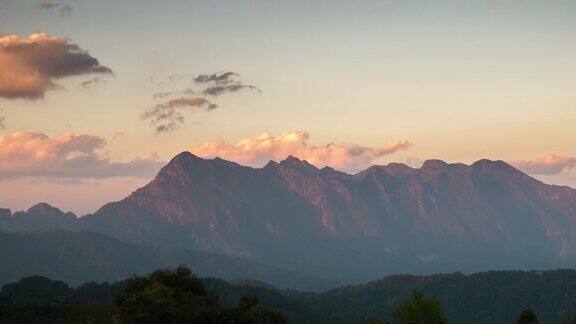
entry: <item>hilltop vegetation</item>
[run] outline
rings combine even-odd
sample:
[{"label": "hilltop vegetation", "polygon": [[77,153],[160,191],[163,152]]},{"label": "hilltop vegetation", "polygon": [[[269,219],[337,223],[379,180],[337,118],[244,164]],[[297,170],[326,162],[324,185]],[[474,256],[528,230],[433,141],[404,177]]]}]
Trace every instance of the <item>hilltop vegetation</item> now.
[{"label": "hilltop vegetation", "polygon": [[497,271],[467,275],[457,273],[426,276],[391,276],[368,284],[342,287],[321,293],[282,291],[257,281],[243,280],[232,283],[213,278],[197,279],[186,267],[173,271],[157,271],[148,276],[136,277],[115,283],[89,283],[73,288],[62,282],[40,277],[29,277],[3,287],[0,293],[0,322],[28,323],[33,322],[77,322],[108,323],[116,319],[127,323],[157,322],[161,317],[165,323],[179,323],[179,318],[189,318],[189,322],[208,323],[216,321],[223,323],[283,323],[289,321],[296,323],[383,323],[387,321],[406,323],[419,318],[434,318],[433,323],[515,323],[517,319],[528,320],[535,314],[541,323],[575,323],[576,305],[576,270],[560,270],[540,272]]},{"label": "hilltop vegetation", "polygon": [[0,294],[0,322],[5,323],[240,323],[288,323],[288,319],[281,313],[263,306],[254,298],[242,298],[235,307],[227,308],[222,306],[216,297],[209,295],[202,282],[192,274],[188,268],[180,267],[175,270],[158,270],[147,276],[133,278],[114,284],[96,284],[92,283],[73,288],[60,281],[55,281],[39,276],[25,278],[16,283],[4,286]]}]

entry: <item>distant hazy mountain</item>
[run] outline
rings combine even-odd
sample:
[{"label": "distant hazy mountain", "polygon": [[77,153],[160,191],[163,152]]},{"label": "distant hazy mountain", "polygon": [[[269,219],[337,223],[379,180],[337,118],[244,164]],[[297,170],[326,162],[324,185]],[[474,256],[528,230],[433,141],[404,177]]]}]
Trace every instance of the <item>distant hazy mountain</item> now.
[{"label": "distant hazy mountain", "polygon": [[[259,170],[216,158],[208,161],[186,152],[175,157],[163,168],[152,182],[120,201],[107,204],[95,213],[81,218],[72,227],[76,230],[89,230],[105,233],[125,241],[149,245],[178,247],[244,257],[283,268],[348,280],[367,280],[393,273],[422,273],[519,268],[551,268],[576,264],[576,189],[543,184],[502,161],[481,160],[471,165],[451,164],[436,160],[426,161],[419,170],[400,164],[371,167],[355,175],[346,174],[329,168],[318,169],[305,161],[290,157],[279,163],[271,162]],[[66,229],[71,226],[64,220]]]},{"label": "distant hazy mountain", "polygon": [[13,213],[8,209],[0,209],[0,229],[5,231],[18,232],[39,232],[65,228],[73,226],[77,219],[76,215],[70,212],[66,213],[57,208],[51,206],[45,203],[39,203],[25,211],[21,211]]},{"label": "distant hazy mountain", "polygon": [[0,233],[0,285],[14,281],[24,276],[41,275],[75,284],[79,284],[91,281],[116,281],[125,279],[135,274],[146,274],[156,269],[188,265],[197,275],[227,279],[254,278],[282,288],[313,290],[323,289],[334,283],[301,274],[282,270],[239,258],[180,249],[148,247],[125,243],[98,233],[84,232],[53,231],[42,233]]}]

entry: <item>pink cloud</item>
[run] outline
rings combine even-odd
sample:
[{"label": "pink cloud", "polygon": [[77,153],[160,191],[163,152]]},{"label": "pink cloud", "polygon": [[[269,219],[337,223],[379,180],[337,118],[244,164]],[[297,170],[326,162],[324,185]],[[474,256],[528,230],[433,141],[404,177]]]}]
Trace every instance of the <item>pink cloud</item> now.
[{"label": "pink cloud", "polygon": [[125,163],[119,162],[112,162],[101,153],[107,143],[103,138],[91,135],[78,135],[70,133],[51,138],[43,133],[33,132],[17,132],[12,134],[0,135],[0,178],[37,177],[80,178],[86,177],[97,178],[104,178],[120,176],[151,177],[161,168],[163,162],[157,160],[157,156],[143,159],[139,158]]},{"label": "pink cloud", "polygon": [[71,76],[97,73],[102,74],[108,74],[113,73],[110,69],[100,64],[98,60],[65,38],[51,37],[45,34],[34,34],[27,37],[21,37],[14,35],[0,37],[0,85],[0,97],[12,99],[22,98],[27,99],[36,99],[44,97],[47,91],[58,88],[57,79]]},{"label": "pink cloud", "polygon": [[576,167],[576,158],[572,157],[562,156],[558,156],[552,154],[533,160],[525,160],[511,161],[510,163],[517,168],[529,174],[551,175],[555,174],[559,174],[565,171],[570,171]]},{"label": "pink cloud", "polygon": [[291,155],[307,161],[319,167],[330,166],[340,170],[354,172],[363,169],[376,162],[379,158],[410,147],[411,143],[405,140],[401,140],[389,143],[379,147],[367,147],[352,143],[330,144],[318,146],[308,143],[310,135],[306,132],[287,132],[275,137],[268,133],[264,133],[259,136],[242,140],[237,143],[230,143],[220,139],[211,140],[201,145],[193,147],[190,151],[195,154],[207,158],[219,157],[246,165],[258,167],[262,166],[271,160],[279,161]]}]

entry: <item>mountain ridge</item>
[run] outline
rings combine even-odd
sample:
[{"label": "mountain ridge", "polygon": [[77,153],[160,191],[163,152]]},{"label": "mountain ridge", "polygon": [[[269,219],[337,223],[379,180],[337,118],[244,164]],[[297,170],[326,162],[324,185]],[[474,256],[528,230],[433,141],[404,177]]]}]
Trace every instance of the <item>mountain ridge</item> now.
[{"label": "mountain ridge", "polygon": [[367,280],[391,273],[426,273],[444,271],[478,271],[490,269],[571,266],[576,259],[576,190],[563,186],[547,185],[523,173],[503,161],[480,160],[470,165],[428,159],[419,169],[396,163],[370,167],[353,175],[328,168],[319,169],[307,162],[291,156],[280,162],[270,162],[261,168],[252,168],[218,158],[204,159],[185,151],[175,156],[150,183],[121,200],[106,204],[94,213],[80,218],[72,227],[76,230],[92,230],[138,244],[177,247],[243,257],[287,269],[353,280]]},{"label": "mountain ridge", "polygon": [[[347,255],[335,264],[351,268],[345,264],[363,254],[360,265],[375,257],[384,260],[378,267],[384,272],[405,270],[460,259],[465,263],[475,262],[469,254],[479,253],[487,258],[494,253],[505,263],[504,259],[518,259],[517,264],[568,259],[572,256],[576,209],[576,191],[568,187],[550,186],[532,178],[502,161],[480,160],[470,165],[429,159],[418,169],[399,164],[371,167],[354,175],[326,168],[320,169],[293,156],[279,162],[270,162],[261,168],[252,168],[221,159],[203,159],[185,151],[173,158],[150,184],[136,191],[124,200],[104,207],[86,219],[87,223],[106,223],[105,219],[132,218],[151,218],[153,222],[164,221],[161,226],[178,228],[171,237],[173,243],[185,247],[245,257],[284,267],[295,266],[299,270],[319,267],[319,273],[323,273],[335,265],[331,261],[338,252]],[[165,232],[152,230],[149,236],[144,229],[131,239],[159,243],[155,238]],[[465,244],[469,252],[457,251],[451,244]],[[476,251],[472,243],[482,243],[488,250]],[[542,243],[531,247],[526,235]],[[120,224],[112,235],[124,236]],[[511,246],[499,252],[498,244]],[[390,263],[405,264],[398,269]],[[538,255],[531,261],[530,252]],[[552,258],[545,256],[552,253],[556,256]],[[134,229],[129,223],[127,229]]]}]

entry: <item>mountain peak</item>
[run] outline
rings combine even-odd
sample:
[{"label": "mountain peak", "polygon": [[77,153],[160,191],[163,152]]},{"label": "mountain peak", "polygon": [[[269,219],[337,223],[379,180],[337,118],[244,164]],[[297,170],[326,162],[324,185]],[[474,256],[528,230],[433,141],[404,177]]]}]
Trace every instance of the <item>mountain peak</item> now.
[{"label": "mountain peak", "polygon": [[[55,217],[65,219],[73,219],[77,218],[77,215],[71,212],[65,212],[47,203],[43,202],[35,205],[29,208],[26,212],[27,215],[32,215],[42,217],[46,217],[51,218]],[[16,213],[21,216],[23,212]]]},{"label": "mountain peak", "polygon": [[195,155],[189,151],[183,151],[172,158],[169,164],[173,162],[185,161],[198,160],[205,160]]},{"label": "mountain peak", "polygon": [[484,159],[477,161],[470,166],[477,170],[488,172],[512,175],[526,179],[536,180],[521,171],[515,168],[511,165],[501,160],[493,160]]},{"label": "mountain peak", "polygon": [[318,168],[311,164],[305,160],[301,160],[295,156],[289,155],[288,157],[280,162],[279,165],[290,168],[294,168],[302,170],[311,171],[318,171]]},{"label": "mountain peak", "polygon": [[50,205],[50,204],[43,202],[42,202],[30,207],[27,211],[28,213],[41,214],[64,214],[64,212],[57,208]]},{"label": "mountain peak", "polygon": [[174,170],[182,168],[186,170],[192,166],[204,163],[208,160],[206,160],[197,156],[192,153],[188,151],[183,151],[172,158],[161,170],[158,174],[165,174],[166,172],[170,173]]},{"label": "mountain peak", "polygon": [[285,159],[280,162],[280,164],[299,164],[303,162],[303,160],[301,160],[298,158],[292,155],[288,155]]},{"label": "mountain peak", "polygon": [[482,159],[477,161],[472,164],[473,167],[479,167],[496,168],[500,168],[505,167],[507,168],[511,166],[507,163],[501,160],[496,160]]},{"label": "mountain peak", "polygon": [[270,160],[264,167],[264,169],[269,168],[271,168],[279,165],[276,161]]},{"label": "mountain peak", "polygon": [[405,164],[401,163],[390,163],[382,168],[386,169],[384,170],[395,177],[402,177],[415,173],[416,169],[413,168]]},{"label": "mountain peak", "polygon": [[0,222],[3,219],[9,219],[12,215],[12,213],[10,209],[4,208],[0,208]]},{"label": "mountain peak", "polygon": [[428,159],[430,160],[426,160],[422,166],[422,169],[442,169],[448,166],[448,163],[442,160],[436,159]]}]

